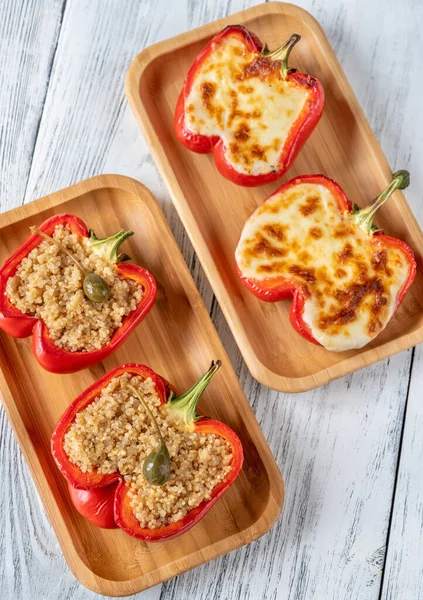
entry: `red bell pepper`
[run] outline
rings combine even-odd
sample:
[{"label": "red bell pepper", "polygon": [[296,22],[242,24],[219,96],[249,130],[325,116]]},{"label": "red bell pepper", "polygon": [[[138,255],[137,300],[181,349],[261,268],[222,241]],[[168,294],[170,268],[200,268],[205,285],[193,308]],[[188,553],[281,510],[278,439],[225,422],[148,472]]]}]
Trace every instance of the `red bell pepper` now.
[{"label": "red bell pepper", "polygon": [[[201,395],[220,363],[214,363],[207,373],[187,392],[176,398],[173,386],[147,366],[132,363],[116,367],[83,392],[67,409],[59,421],[52,436],[51,443],[52,453],[59,469],[70,485],[78,489],[92,491],[109,486],[110,494],[114,495],[114,516],[116,524],[131,536],[144,541],[162,541],[179,535],[191,528],[204,516],[234,481],[242,468],[243,458],[243,449],[238,436],[224,423],[208,418],[197,412],[197,406]],[[129,484],[125,482],[120,473],[102,474],[95,470],[84,473],[70,461],[64,449],[64,438],[77,413],[83,410],[98,397],[101,391],[114,378],[122,376],[124,373],[152,379],[162,404],[178,419],[178,429],[202,433],[212,433],[222,437],[229,442],[232,452],[231,470],[225,479],[214,488],[210,499],[204,501],[188,513],[181,520],[161,528],[153,529],[142,528],[132,511],[128,494]],[[117,487],[110,485],[117,482]]]},{"label": "red bell pepper", "polygon": [[114,518],[114,494],[117,484],[115,483],[109,486],[88,490],[81,490],[74,487],[68,483],[69,494],[73,504],[79,513],[93,524],[98,527],[106,529],[113,529],[118,528]]},{"label": "red bell pepper", "polygon": [[[289,169],[301,148],[319,121],[324,107],[324,90],[318,80],[308,74],[300,73],[288,67],[288,57],[294,45],[301,39],[296,33],[277,50],[270,52],[257,36],[240,25],[227,26],[223,31],[213,37],[196,59],[186,77],[177,103],[174,122],[177,138],[189,149],[198,153],[213,153],[216,165],[222,175],[236,184],[244,186],[254,186],[266,184],[279,178]],[[267,140],[264,144],[263,130],[269,128],[266,119],[270,119],[271,110],[277,109],[280,116],[285,94],[288,88],[305,91],[305,101],[299,113],[293,119],[288,112],[288,131],[284,140],[280,139],[281,132],[274,127],[272,142],[280,152],[267,164],[264,155],[271,150]],[[239,129],[232,132],[230,147],[219,134],[208,135],[201,132],[205,123],[193,126],[186,123],[190,119],[187,115],[194,105],[190,105],[188,99],[198,80],[201,84],[201,101],[207,112],[209,120],[214,118],[219,110],[218,132],[228,131],[233,122]],[[203,64],[219,52],[224,44],[233,39],[241,41],[244,52],[232,56],[231,71],[225,75],[217,74],[213,83],[206,80],[210,79],[209,72],[215,67],[207,65],[206,73],[202,72]],[[268,98],[259,93],[256,99],[257,107],[252,101],[253,83],[267,82]],[[239,169],[239,161],[229,160],[229,150],[232,145],[241,161],[250,166]],[[240,110],[239,101],[244,102],[246,93],[250,93],[249,110]],[[260,173],[251,173],[251,166],[260,163]],[[224,85],[229,77],[227,94],[223,96]],[[279,99],[277,96],[281,80],[284,84]]]},{"label": "red bell pepper", "polygon": [[50,337],[47,327],[41,320],[23,313],[11,303],[5,292],[8,279],[15,274],[20,263],[29,253],[44,240],[39,234],[32,234],[17,251],[8,259],[0,270],[0,328],[13,337],[22,338],[32,335],[32,347],[35,358],[44,369],[54,373],[72,373],[92,366],[102,361],[118,349],[133,330],[145,317],[150,310],[155,300],[157,288],[154,277],[144,268],[131,264],[118,264],[120,260],[126,260],[128,256],[118,254],[119,245],[133,232],[120,232],[111,237],[100,240],[88,229],[81,219],[71,214],[59,214],[48,219],[37,228],[51,236],[57,225],[68,225],[71,231],[77,235],[90,240],[92,250],[106,260],[116,264],[116,269],[122,278],[131,279],[140,284],[143,289],[143,295],[136,309],[126,316],[121,326],[114,334],[109,343],[99,350],[87,352],[71,352],[58,347]]},{"label": "red bell pepper", "polygon": [[[236,250],[237,270],[243,284],[259,299],[268,302],[276,302],[291,296],[290,320],[294,328],[309,341],[333,350],[338,350],[329,343],[317,340],[311,326],[321,333],[327,330],[335,335],[344,327],[349,327],[366,309],[364,304],[366,299],[373,298],[373,303],[369,310],[368,342],[384,328],[409,289],[416,275],[416,263],[412,249],[401,240],[385,235],[372,224],[376,213],[396,189],[403,189],[409,185],[409,175],[407,171],[398,171],[393,176],[389,185],[376,199],[363,209],[353,206],[337,183],[322,175],[306,175],[297,177],[285,183],[268,198],[263,205],[256,210],[247,222]],[[338,273],[336,282],[328,273],[329,258],[322,269],[318,246],[313,246],[314,239],[330,248],[336,239],[343,240],[345,252],[336,254]],[[339,224],[333,226],[330,212],[325,215],[319,214],[319,226],[311,227],[303,223],[313,209],[312,202],[319,199],[319,188],[327,189],[334,202],[330,210],[330,199],[326,204],[326,211],[332,210]],[[312,323],[305,319],[305,305],[312,299],[319,301],[329,297],[336,307]],[[391,299],[391,310],[382,317],[381,312],[388,305],[390,278],[398,276],[397,288]],[[357,276],[345,286],[342,282],[346,275],[344,264],[357,269]],[[248,262],[252,258],[259,261],[254,268],[260,273],[260,277],[247,276]],[[357,340],[352,335],[339,350],[361,347],[364,343],[356,346]],[[295,205],[295,210],[285,232],[282,228],[285,224],[283,215]],[[361,248],[369,248],[370,264],[366,265],[360,257]],[[299,188],[304,184],[310,186],[307,191],[311,203],[307,204]],[[297,251],[292,233],[298,221],[300,225]],[[297,186],[297,194],[283,203],[282,196]],[[361,238],[357,251],[350,242],[355,235]],[[393,249],[403,262],[399,263],[394,254],[389,264],[389,253]],[[326,229],[326,233],[320,226],[320,222]]]}]

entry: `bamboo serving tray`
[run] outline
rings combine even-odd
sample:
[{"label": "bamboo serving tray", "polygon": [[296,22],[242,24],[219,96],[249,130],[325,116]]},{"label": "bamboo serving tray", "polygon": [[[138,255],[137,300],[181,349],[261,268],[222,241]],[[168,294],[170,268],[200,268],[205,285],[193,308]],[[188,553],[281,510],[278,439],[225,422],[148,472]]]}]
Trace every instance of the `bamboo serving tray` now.
[{"label": "bamboo serving tray", "polygon": [[[133,62],[126,77],[126,93],[161,172],[168,186],[177,209],[251,373],[261,383],[280,391],[298,392],[314,388],[423,341],[423,236],[402,194],[398,191],[382,210],[376,221],[388,234],[405,240],[415,251],[418,265],[416,280],[388,326],[372,343],[360,350],[340,353],[330,352],[305,340],[293,330],[289,322],[290,300],[268,304],[257,299],[241,284],[236,273],[234,253],[244,222],[262,202],[286,180],[300,174],[323,173],[337,181],[352,201],[362,206],[378,195],[390,179],[391,170],[336,57],[321,27],[309,13],[291,4],[272,2],[262,4],[147,48]],[[287,175],[277,182],[258,188],[241,188],[227,181],[216,170],[212,155],[197,155],[184,148],[175,137],[173,126],[174,111],[184,78],[195,58],[212,36],[230,24],[240,24],[253,31],[274,50],[295,31],[303,37],[289,58],[291,65],[318,78],[325,88],[326,104],[322,119]],[[404,165],[392,165],[394,171]]]},{"label": "bamboo serving tray", "polygon": [[[14,339],[0,331],[0,390],[4,406],[68,563],[76,578],[90,590],[110,596],[123,596],[133,594],[250,542],[265,533],[275,521],[283,505],[283,483],[279,471],[188,270],[163,214],[151,193],[138,182],[121,176],[99,176],[50,195],[0,216],[0,265],[4,262],[29,235],[29,226],[39,224],[53,214],[67,212],[79,216],[102,237],[124,228],[135,230],[135,236],[126,242],[124,250],[132,256],[135,263],[143,265],[153,273],[161,290],[152,311],[114,355],[95,367],[72,375],[55,375],[43,370],[32,356],[30,339]],[[236,481],[198,525],[175,540],[151,544],[135,540],[120,530],[103,530],[93,526],[77,513],[70,501],[65,480],[55,465],[50,450],[50,437],[59,418],[71,401],[108,370],[121,363],[136,362],[147,364],[181,390],[187,389],[208,367],[211,360],[221,358],[224,363],[199,404],[204,413],[225,422],[237,432],[242,442],[245,455],[244,467]]]}]

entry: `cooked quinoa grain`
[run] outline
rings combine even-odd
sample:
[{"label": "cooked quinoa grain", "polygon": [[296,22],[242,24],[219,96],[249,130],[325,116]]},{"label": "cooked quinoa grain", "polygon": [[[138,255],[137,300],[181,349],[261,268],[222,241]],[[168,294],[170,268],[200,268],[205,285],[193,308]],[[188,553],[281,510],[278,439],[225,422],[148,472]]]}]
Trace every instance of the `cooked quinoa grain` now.
[{"label": "cooked quinoa grain", "polygon": [[71,232],[68,226],[57,225],[53,237],[62,243],[82,265],[86,271],[100,275],[110,287],[111,294],[108,300],[100,304],[93,303],[85,297],[82,287],[83,283],[83,276],[73,261],[55,244],[47,240],[43,241],[22,260],[14,276],[7,279],[6,294],[12,304],[24,313],[32,315],[40,319],[45,323],[56,346],[72,352],[87,352],[99,349],[108,344],[115,331],[120,327],[125,316],[135,309],[142,296],[142,287],[132,280],[120,278],[114,265],[104,260],[89,250],[83,239]]},{"label": "cooked quinoa grain", "polygon": [[[212,491],[231,471],[232,452],[229,443],[218,435],[180,431],[165,407],[161,405],[152,380],[125,374],[112,380],[101,392],[98,398],[77,415],[64,437],[64,448],[71,462],[76,465],[85,473],[96,469],[101,473],[112,473],[118,471],[130,485],[131,504],[134,514],[142,527],[152,529],[159,528],[179,520],[204,500],[210,499]],[[145,457],[158,446],[157,433],[143,406],[127,387],[129,383],[139,391],[152,412],[160,428],[171,458],[171,476],[163,486],[152,486],[142,475],[142,468]]]}]

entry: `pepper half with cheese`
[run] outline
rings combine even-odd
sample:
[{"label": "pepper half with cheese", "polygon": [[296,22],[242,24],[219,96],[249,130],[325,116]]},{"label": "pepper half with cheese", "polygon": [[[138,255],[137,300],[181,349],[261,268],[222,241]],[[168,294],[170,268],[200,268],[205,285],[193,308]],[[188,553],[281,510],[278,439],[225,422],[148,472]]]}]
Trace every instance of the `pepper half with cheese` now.
[{"label": "pepper half with cheese", "polygon": [[307,339],[332,351],[343,351],[360,348],[367,344],[385,328],[413,281],[416,273],[416,263],[411,248],[402,241],[385,235],[372,224],[375,214],[396,189],[404,189],[409,183],[408,171],[398,171],[393,175],[390,183],[380,196],[362,210],[352,205],[338,184],[322,175],[308,175],[295,178],[285,183],[260,206],[246,222],[235,255],[240,278],[249,290],[262,300],[273,302],[292,296],[290,319],[297,331]]},{"label": "pepper half with cheese", "polygon": [[322,86],[315,78],[288,68],[288,57],[293,47],[300,39],[299,35],[293,34],[288,41],[275,51],[270,52],[255,35],[241,26],[229,26],[213,38],[196,59],[185,79],[175,112],[175,129],[178,139],[189,149],[198,153],[213,153],[216,165],[221,174],[236,184],[247,186],[261,185],[278,179],[289,169],[299,151],[319,121],[324,105],[324,92]]}]

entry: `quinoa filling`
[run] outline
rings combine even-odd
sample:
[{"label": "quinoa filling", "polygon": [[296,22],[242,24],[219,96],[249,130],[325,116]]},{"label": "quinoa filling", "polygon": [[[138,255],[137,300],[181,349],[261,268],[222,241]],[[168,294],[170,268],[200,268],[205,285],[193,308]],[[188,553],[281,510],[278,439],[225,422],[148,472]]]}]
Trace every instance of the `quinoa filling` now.
[{"label": "quinoa filling", "polygon": [[106,261],[88,248],[82,238],[71,232],[69,226],[57,225],[52,236],[68,249],[87,271],[101,276],[109,286],[111,293],[109,299],[99,305],[87,299],[83,291],[83,276],[70,257],[53,243],[47,240],[43,241],[26,256],[19,265],[15,275],[9,278],[6,285],[6,294],[12,304],[22,312],[42,320],[48,328],[50,337],[57,347],[73,352],[88,352],[100,349],[109,343],[114,333],[122,324],[125,317],[136,308],[142,297],[143,291],[141,286],[134,281],[120,277],[114,264]]},{"label": "quinoa filling", "polygon": [[[64,449],[70,460],[84,472],[91,472],[95,469],[104,474],[118,471],[130,486],[131,507],[142,528],[157,529],[178,521],[202,502],[210,499],[213,490],[231,471],[232,453],[230,445],[225,439],[218,435],[179,430],[175,421],[160,401],[153,380],[124,374],[119,377],[112,379],[95,400],[77,415],[64,437]],[[171,475],[163,486],[152,485],[144,478],[142,467],[145,457],[157,447],[157,435],[151,420],[140,402],[128,388],[128,384],[136,388],[150,409],[159,426],[169,452],[171,461]]]}]

